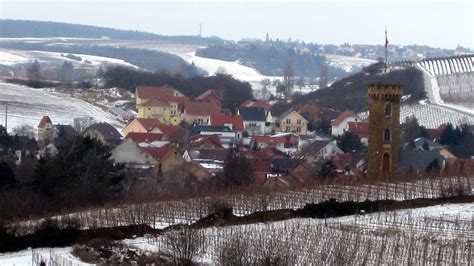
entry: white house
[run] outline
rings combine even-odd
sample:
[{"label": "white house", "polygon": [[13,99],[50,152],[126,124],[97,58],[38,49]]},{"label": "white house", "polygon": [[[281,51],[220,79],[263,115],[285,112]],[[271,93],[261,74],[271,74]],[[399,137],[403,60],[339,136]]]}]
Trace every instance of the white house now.
[{"label": "white house", "polygon": [[260,107],[242,107],[238,109],[238,114],[242,116],[244,121],[244,127],[246,132],[250,135],[265,135],[265,127],[267,120],[265,109]]},{"label": "white house", "polygon": [[332,120],[331,123],[332,128],[331,129],[331,134],[334,136],[338,136],[343,135],[347,127],[347,123],[350,122],[356,122],[360,120],[352,111],[347,110],[339,115],[337,118]]}]

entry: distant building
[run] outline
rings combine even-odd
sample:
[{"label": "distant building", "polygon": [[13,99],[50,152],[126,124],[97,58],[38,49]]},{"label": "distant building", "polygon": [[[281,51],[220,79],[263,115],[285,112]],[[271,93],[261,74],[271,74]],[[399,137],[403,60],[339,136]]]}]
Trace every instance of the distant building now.
[{"label": "distant building", "polygon": [[289,132],[294,133],[298,135],[306,135],[307,133],[307,129],[308,121],[298,112],[292,109],[290,109],[285,112],[279,116],[278,120],[278,127],[275,131],[284,132]]},{"label": "distant building", "polygon": [[339,115],[337,118],[332,120],[331,123],[331,134],[334,136],[338,136],[343,135],[347,127],[348,122],[356,122],[360,120],[352,111],[347,110]]},{"label": "distant building", "polygon": [[211,102],[187,102],[184,107],[184,113],[183,111],[184,121],[188,124],[209,124],[211,115],[215,114],[219,114],[221,111],[220,107]]},{"label": "distant building", "polygon": [[210,103],[216,106],[220,109],[222,109],[222,99],[211,90],[208,90],[206,91],[197,97],[196,97],[195,101],[201,103]]},{"label": "distant building", "polygon": [[364,122],[358,121],[354,122],[350,121],[351,122],[347,122],[347,126],[345,131],[351,132],[353,134],[358,136],[363,144],[367,146],[368,145],[369,129],[369,122],[362,121]]},{"label": "distant building", "polygon": [[109,124],[104,122],[99,122],[101,123],[96,123],[90,126],[83,132],[83,136],[87,136],[98,140],[104,144],[106,145],[115,146],[119,145],[121,141],[122,137],[122,136],[116,128]]},{"label": "distant building", "polygon": [[267,119],[265,109],[258,107],[244,107],[238,109],[238,114],[242,116],[244,121],[244,127],[246,131],[249,135],[265,135],[265,128]]},{"label": "distant building", "polygon": [[138,118],[149,118],[158,119],[163,123],[167,124],[178,125],[182,120],[181,116],[185,104],[191,101],[177,90],[167,84],[159,87],[139,86],[136,89],[136,105],[138,112]]},{"label": "distant building", "polygon": [[53,125],[51,119],[47,116],[43,116],[43,117],[37,127],[38,131],[38,146],[42,148],[46,147],[48,144],[53,143],[55,139],[59,137],[62,138],[66,138],[73,137],[78,135],[76,131],[72,126],[59,124]]},{"label": "distant building", "polygon": [[225,126],[230,128],[231,130],[236,132],[236,135],[237,139],[238,139],[242,138],[242,134],[245,129],[244,126],[244,121],[242,117],[243,116],[235,115],[213,114],[212,114],[210,118],[210,122],[209,124],[213,126]]}]

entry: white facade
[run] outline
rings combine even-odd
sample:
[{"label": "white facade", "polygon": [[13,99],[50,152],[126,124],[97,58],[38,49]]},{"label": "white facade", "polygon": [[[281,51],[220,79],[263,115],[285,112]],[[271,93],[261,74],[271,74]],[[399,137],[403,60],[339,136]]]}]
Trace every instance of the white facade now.
[{"label": "white facade", "polygon": [[355,116],[353,115],[354,116],[350,116],[341,121],[338,125],[332,125],[331,132],[332,135],[334,136],[338,136],[343,135],[346,130],[348,122],[356,122],[360,120]]},{"label": "white facade", "polygon": [[244,127],[246,131],[247,131],[249,135],[264,135],[265,133],[265,121],[244,121]]}]

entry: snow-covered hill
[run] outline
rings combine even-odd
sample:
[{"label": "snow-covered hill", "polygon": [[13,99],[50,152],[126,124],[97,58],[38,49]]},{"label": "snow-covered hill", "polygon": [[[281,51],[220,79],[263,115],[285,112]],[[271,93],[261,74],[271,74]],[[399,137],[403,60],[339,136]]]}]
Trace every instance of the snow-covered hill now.
[{"label": "snow-covered hill", "polygon": [[134,68],[138,68],[138,67],[123,60],[113,58],[89,55],[79,54],[71,54],[75,57],[81,60],[75,60],[67,56],[68,54],[52,52],[40,51],[12,50],[14,49],[0,49],[0,65],[10,65],[26,63],[30,63],[37,59],[41,63],[51,63],[60,64],[65,61],[71,62],[76,67],[97,68],[102,65],[106,66],[109,65],[120,65]]},{"label": "snow-covered hill", "polygon": [[23,86],[5,83],[0,83],[0,124],[4,125],[5,111],[5,102],[8,102],[8,130],[10,131],[19,125],[26,124],[36,127],[42,117],[46,115],[50,117],[53,123],[72,124],[74,118],[90,117],[99,122],[106,122],[111,124],[118,128],[122,128],[122,124],[111,114],[91,104],[79,99],[70,96],[66,94],[48,91],[45,89],[35,89]]}]

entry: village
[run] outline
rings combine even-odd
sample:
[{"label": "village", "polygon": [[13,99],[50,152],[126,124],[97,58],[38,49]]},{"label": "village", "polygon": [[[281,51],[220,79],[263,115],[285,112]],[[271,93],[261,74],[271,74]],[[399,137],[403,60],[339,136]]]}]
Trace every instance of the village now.
[{"label": "village", "polygon": [[[79,134],[93,138],[110,147],[111,159],[117,164],[123,164],[132,191],[139,191],[145,187],[161,191],[167,188],[184,188],[194,191],[229,184],[228,179],[239,179],[229,183],[261,187],[292,187],[314,181],[337,177],[349,179],[367,178],[368,172],[367,156],[369,133],[369,121],[365,121],[349,110],[341,113],[331,121],[331,135],[308,130],[309,117],[297,110],[291,109],[277,112],[270,103],[263,100],[245,100],[234,111],[223,109],[221,97],[214,90],[208,90],[192,100],[181,93],[179,89],[166,85],[160,87],[138,86],[135,94],[137,115],[120,131],[113,126],[104,122],[93,123],[79,132],[70,125],[55,124],[48,116],[44,116],[38,124],[38,156],[54,156],[58,153],[54,143],[57,138],[75,136]],[[429,173],[438,175],[447,171],[456,172],[470,172],[474,164],[474,159],[458,158],[447,149],[448,145],[442,145],[435,141],[440,139],[445,127],[434,130],[428,130],[427,137],[417,137],[406,143],[395,144],[401,147],[397,169],[390,171],[415,175]],[[395,127],[400,127],[397,120]]]}]

